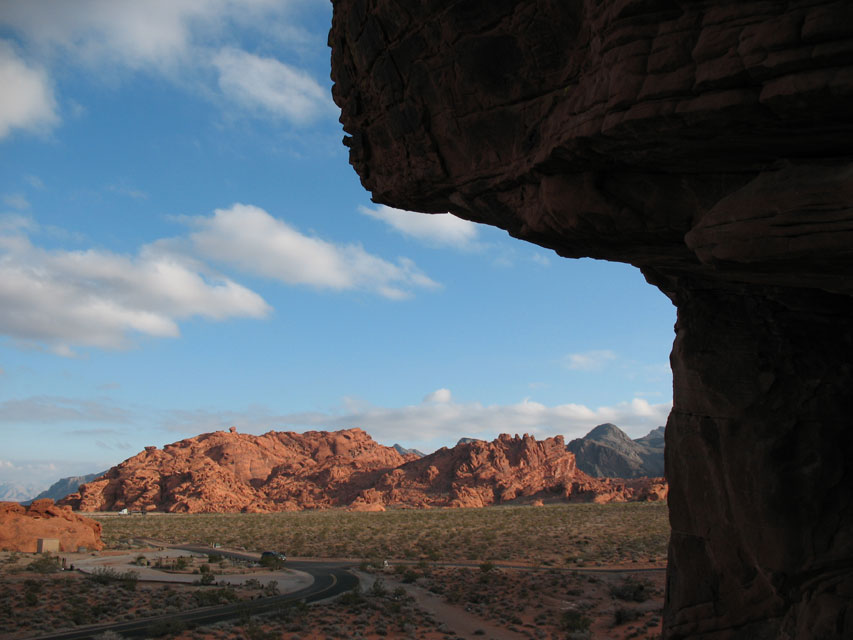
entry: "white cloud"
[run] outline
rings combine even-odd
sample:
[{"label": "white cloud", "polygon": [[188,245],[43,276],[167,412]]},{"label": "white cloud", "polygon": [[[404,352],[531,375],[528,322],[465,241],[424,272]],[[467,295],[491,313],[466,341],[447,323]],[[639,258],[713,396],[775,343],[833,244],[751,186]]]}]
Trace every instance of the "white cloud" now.
[{"label": "white cloud", "polygon": [[298,124],[306,124],[326,113],[332,113],[334,108],[329,91],[323,87],[307,73],[273,58],[260,57],[237,49],[227,48],[220,51],[212,60],[219,73],[219,86],[224,95],[246,109],[270,114]]},{"label": "white cloud", "polygon": [[439,285],[421,272],[411,260],[402,257],[394,264],[367,252],[359,244],[338,245],[319,238],[305,235],[260,208],[251,205],[235,204],[229,209],[217,209],[212,217],[196,217],[187,219],[196,230],[189,237],[195,249],[207,258],[232,265],[243,271],[287,283],[337,290],[357,289],[370,291],[391,299],[407,298],[414,288],[435,288]]},{"label": "white cloud", "polygon": [[564,359],[564,363],[567,368],[572,370],[591,371],[596,371],[602,369],[617,358],[616,354],[610,350],[592,350],[580,353],[568,354]]},{"label": "white cloud", "polygon": [[60,52],[88,64],[101,66],[119,64],[137,69],[144,67],[169,67],[188,55],[194,31],[216,29],[218,21],[227,19],[229,11],[238,8],[238,3],[219,0],[200,2],[193,0],[147,0],[143,3],[124,0],[77,0],[73,2],[55,2],[51,0],[29,0],[25,2],[5,2],[1,22],[15,29],[46,55]]},{"label": "white cloud", "polygon": [[[275,0],[150,0],[141,3],[130,0],[81,0],[58,2],[51,0],[28,0],[24,2],[5,2],[0,17],[0,25],[13,31],[30,58],[40,60],[48,67],[63,64],[81,65],[98,71],[95,77],[107,82],[116,82],[128,71],[143,71],[160,75],[209,97],[217,91],[209,85],[217,77],[220,91],[237,104],[301,124],[311,121],[321,113],[334,113],[330,91],[324,88],[305,71],[271,57],[261,57],[230,46],[235,37],[247,33],[279,48],[300,50],[317,36],[309,36],[295,23],[298,3]],[[39,79],[49,89],[45,72],[18,61],[28,72],[27,77]],[[70,100],[67,106],[74,112],[86,108]]]},{"label": "white cloud", "polygon": [[47,132],[59,122],[53,91],[46,73],[43,69],[28,64],[19,57],[8,42],[0,40],[0,85],[3,89],[0,95],[0,139],[6,137],[14,129],[21,129],[39,133]]},{"label": "white cloud", "polygon": [[136,257],[96,250],[79,251],[47,250],[34,246],[25,234],[12,232],[0,236],[0,332],[26,345],[42,345],[61,355],[73,355],[72,345],[92,346],[104,348],[122,348],[130,345],[129,334],[136,333],[159,337],[179,336],[178,320],[196,316],[219,320],[235,316],[264,317],[271,310],[260,296],[227,278],[208,274],[203,266],[183,257],[162,252],[152,245],[143,247]]},{"label": "white cloud", "polygon": [[346,399],[338,411],[297,413],[277,415],[260,407],[243,412],[174,411],[164,416],[163,422],[168,430],[188,434],[194,434],[235,425],[242,431],[260,433],[270,430],[331,429],[361,427],[381,443],[406,442],[406,446],[438,447],[443,445],[452,446],[462,436],[494,439],[501,433],[529,433],[539,438],[562,435],[568,440],[583,436],[596,425],[607,422],[614,423],[634,437],[640,437],[658,426],[665,424],[672,402],[653,404],[639,397],[609,406],[591,408],[581,404],[546,405],[527,399],[511,405],[484,405],[478,402],[462,403],[454,401],[449,390],[441,389],[426,396],[421,404],[392,408],[378,407]]},{"label": "white cloud", "polygon": [[431,393],[424,397],[424,403],[448,403],[452,400],[452,395],[450,390],[446,388],[441,388]]},{"label": "white cloud", "polygon": [[474,223],[457,217],[448,213],[438,214],[426,214],[407,211],[393,208],[384,205],[380,205],[374,209],[362,206],[357,207],[360,213],[384,222],[403,235],[414,238],[433,246],[447,246],[459,249],[472,249],[478,247],[478,226]]}]

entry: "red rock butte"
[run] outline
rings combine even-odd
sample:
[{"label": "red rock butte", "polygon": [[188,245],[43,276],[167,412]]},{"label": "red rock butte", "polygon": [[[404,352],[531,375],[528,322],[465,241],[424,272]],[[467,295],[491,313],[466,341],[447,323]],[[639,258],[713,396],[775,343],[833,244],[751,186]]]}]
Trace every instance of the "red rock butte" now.
[{"label": "red rock butte", "polygon": [[665,638],[853,638],[853,438],[850,431],[853,395],[853,3],[847,1],[489,0],[406,2],[399,0],[335,0],[331,33],[333,96],[340,107],[352,164],[376,202],[420,212],[446,212],[495,226],[568,257],[591,257],[633,264],[678,307],[673,352],[674,406],[667,425],[666,469],[672,530],[663,631]]},{"label": "red rock butte", "polygon": [[420,459],[415,454],[400,455],[394,448],[380,445],[361,429],[299,433],[271,431],[260,436],[237,433],[235,429],[200,435],[158,448],[152,446],[116,466],[60,502],[82,511],[120,510],[182,512],[264,512],[345,507],[355,510],[376,511],[393,508],[479,507],[519,500],[551,499],[557,501],[642,501],[666,499],[667,486],[661,477],[626,480],[593,478],[576,469],[574,454],[568,451],[561,436],[540,441],[533,438],[503,435],[493,442],[475,441],[440,450]]},{"label": "red rock butte", "polygon": [[39,499],[26,507],[14,502],[0,502],[0,549],[14,551],[36,553],[38,539],[57,539],[61,551],[76,551],[81,547],[91,550],[98,550],[103,548],[100,523],[74,513],[68,506],[58,506],[50,499]]}]

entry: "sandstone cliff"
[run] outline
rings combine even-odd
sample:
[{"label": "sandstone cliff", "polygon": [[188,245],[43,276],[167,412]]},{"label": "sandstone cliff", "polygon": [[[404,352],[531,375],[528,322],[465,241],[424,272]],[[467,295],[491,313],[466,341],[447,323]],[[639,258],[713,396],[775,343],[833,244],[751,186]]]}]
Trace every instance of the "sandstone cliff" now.
[{"label": "sandstone cliff", "polygon": [[359,428],[335,432],[269,432],[260,436],[221,431],[183,440],[160,448],[152,447],[114,467],[61,502],[82,511],[119,510],[155,510],[171,512],[257,512],[342,507],[377,510],[387,507],[482,506],[534,496],[587,501],[657,500],[666,498],[666,486],[661,478],[629,482],[594,479],[577,470],[573,455],[566,450],[562,437],[537,442],[534,438],[503,435],[493,442],[472,441],[419,458],[416,454],[400,455],[396,449],[379,445]]},{"label": "sandstone cliff", "polygon": [[765,1],[751,0],[475,0],[443,3],[394,0],[335,0],[331,33],[333,96],[340,107],[351,163],[376,202],[414,211],[445,212],[496,226],[569,257],[591,257],[632,263],[679,308],[673,352],[674,406],[667,425],[666,463],[672,528],[663,634],[668,638],[853,638],[853,446],[849,418],[853,410],[853,3],[842,0]]},{"label": "sandstone cliff", "polygon": [[51,499],[38,499],[27,507],[12,502],[0,502],[0,549],[35,553],[37,549],[37,539],[42,538],[59,539],[60,551],[75,551],[80,547],[97,550],[103,548],[100,523],[72,512],[71,508],[58,506]]}]

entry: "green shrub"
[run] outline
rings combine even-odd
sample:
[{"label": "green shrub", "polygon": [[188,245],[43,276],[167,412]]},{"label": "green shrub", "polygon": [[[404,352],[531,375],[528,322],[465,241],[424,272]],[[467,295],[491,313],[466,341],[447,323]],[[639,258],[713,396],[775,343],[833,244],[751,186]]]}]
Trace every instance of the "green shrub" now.
[{"label": "green shrub", "polygon": [[95,569],[92,573],[87,576],[90,580],[98,584],[104,584],[119,583],[122,588],[129,590],[135,590],[138,580],[138,574],[131,570],[124,572],[120,572],[111,568],[108,567]]},{"label": "green shrub", "polygon": [[637,619],[642,615],[638,610],[622,607],[618,607],[614,613],[614,626],[622,625]]},{"label": "green shrub", "polygon": [[591,623],[591,619],[581,612],[577,610],[567,610],[561,615],[560,624],[561,629],[567,632],[580,632],[587,631]]},{"label": "green shrub", "polygon": [[611,596],[620,600],[631,602],[643,602],[649,599],[650,596],[647,583],[628,577],[622,584],[614,586],[610,589]]},{"label": "green shrub", "polygon": [[59,558],[52,556],[48,553],[44,553],[27,565],[27,570],[44,574],[58,572],[61,568],[61,562]]}]

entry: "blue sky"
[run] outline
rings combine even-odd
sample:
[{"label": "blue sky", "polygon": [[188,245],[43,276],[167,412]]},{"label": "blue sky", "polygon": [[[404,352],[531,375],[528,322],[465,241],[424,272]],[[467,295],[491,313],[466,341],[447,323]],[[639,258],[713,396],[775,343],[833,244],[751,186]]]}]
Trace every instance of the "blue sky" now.
[{"label": "blue sky", "polygon": [[332,5],[325,0],[239,2],[230,0],[144,2],[29,0],[0,2],[0,259],[0,480],[43,486],[61,476],[103,470],[142,449],[231,425],[244,432],[362,427],[381,442],[432,450],[466,436],[492,438],[502,432],[578,437],[600,422],[615,422],[636,438],[664,422],[672,402],[669,363],[674,307],[631,266],[587,260],[563,260],[552,252],[448,215],[426,216],[375,205],[348,164],[337,110],[330,97],[328,34]]}]

